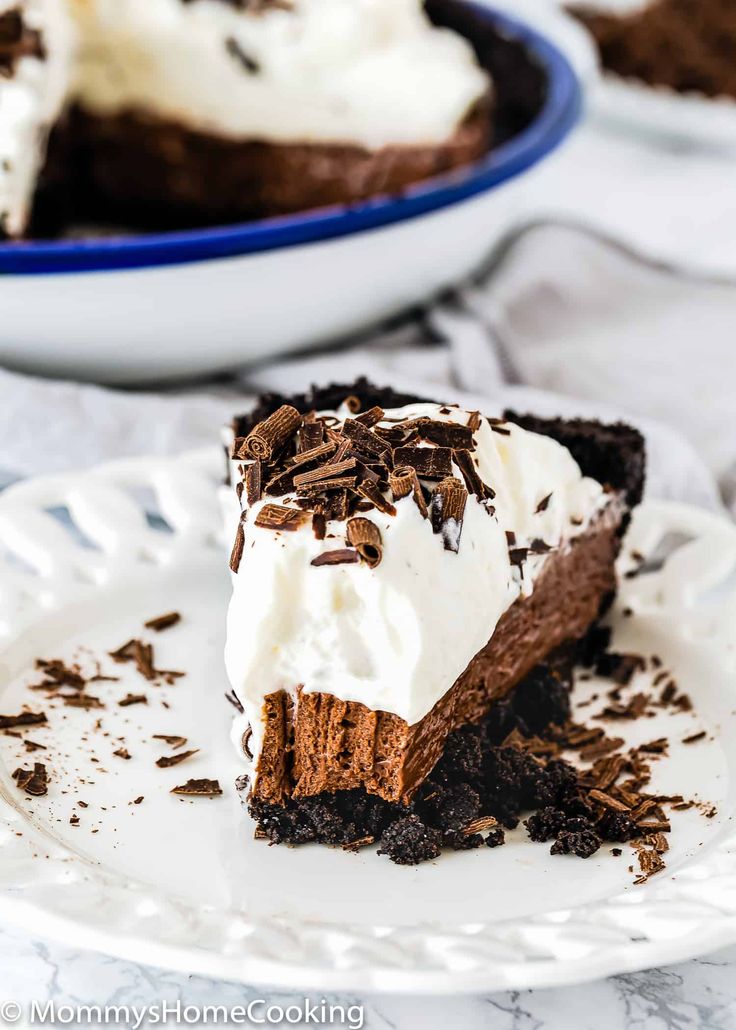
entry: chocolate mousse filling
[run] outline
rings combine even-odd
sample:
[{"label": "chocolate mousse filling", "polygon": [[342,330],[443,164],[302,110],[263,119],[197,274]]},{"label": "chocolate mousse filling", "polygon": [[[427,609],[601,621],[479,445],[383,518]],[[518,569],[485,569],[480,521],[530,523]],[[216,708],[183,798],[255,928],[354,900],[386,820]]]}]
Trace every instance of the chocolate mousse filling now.
[{"label": "chocolate mousse filling", "polygon": [[[257,818],[261,805],[293,808],[312,799],[340,791],[376,796],[391,804],[409,804],[442,755],[449,736],[461,727],[481,723],[539,664],[564,647],[582,639],[611,602],[616,586],[614,564],[631,507],[640,501],[644,476],[644,446],[640,434],[629,426],[581,420],[542,419],[509,413],[509,419],[527,429],[553,437],[569,449],[584,475],[597,479],[606,489],[609,500],[587,529],[549,556],[531,594],[516,601],[501,618],[486,645],[425,717],[412,726],[396,715],[322,693],[307,693],[296,687],[294,700],[287,692],[272,693],[264,700],[265,732],[250,800]],[[235,438],[245,440],[256,425],[263,424],[286,405],[301,413],[338,408],[347,398],[368,417],[373,407],[390,408],[421,402],[422,398],[379,389],[364,380],[290,397],[267,395],[250,416],[235,420]],[[513,561],[523,566],[526,550],[508,541]]]},{"label": "chocolate mousse filling", "polygon": [[529,597],[517,600],[501,619],[486,646],[472,660],[465,671],[421,721],[411,726],[395,714],[371,710],[361,703],[342,701],[329,694],[299,691],[296,705],[285,691],[270,695],[265,700],[266,727],[254,793],[259,800],[281,803],[287,797],[300,798],[333,791],[360,788],[394,802],[407,802],[441,756],[447,736],[460,726],[482,720],[493,703],[501,699],[545,657],[566,642],[579,639],[602,612],[615,589],[614,561],[619,547],[618,533],[624,507],[614,501],[588,532],[574,539],[563,553],[550,559]]}]

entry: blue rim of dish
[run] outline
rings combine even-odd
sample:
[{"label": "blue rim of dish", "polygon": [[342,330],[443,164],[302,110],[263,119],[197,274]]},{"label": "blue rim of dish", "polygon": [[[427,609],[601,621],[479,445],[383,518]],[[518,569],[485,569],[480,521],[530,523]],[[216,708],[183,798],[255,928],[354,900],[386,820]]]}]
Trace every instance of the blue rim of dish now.
[{"label": "blue rim of dish", "polygon": [[561,143],[580,117],[581,93],[577,77],[565,56],[554,45],[528,25],[493,9],[470,2],[469,6],[509,36],[520,40],[544,67],[548,77],[548,92],[543,108],[528,128],[467,168],[419,183],[398,197],[383,196],[355,204],[213,228],[98,239],[52,242],[24,241],[0,244],[0,275],[21,275],[129,270],[222,259],[331,240],[390,225],[439,210],[482,193],[516,176],[545,157]]}]

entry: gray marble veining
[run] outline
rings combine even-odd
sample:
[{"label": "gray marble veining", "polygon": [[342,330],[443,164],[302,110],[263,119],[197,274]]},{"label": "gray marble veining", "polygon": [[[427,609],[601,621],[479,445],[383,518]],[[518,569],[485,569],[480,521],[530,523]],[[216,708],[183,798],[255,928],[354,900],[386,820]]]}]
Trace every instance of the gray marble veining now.
[{"label": "gray marble veining", "polygon": [[[624,1030],[736,1030],[736,946],[707,957],[667,968],[624,975],[577,987],[532,991],[512,991],[488,996],[428,999],[379,995],[334,998],[344,1005],[364,1004],[366,1027],[372,1030],[432,1030],[491,1027],[495,1030]],[[12,930],[0,930],[0,1004],[11,999],[23,1007],[53,999],[58,1005],[116,1005],[141,1006],[180,1000],[187,1005],[236,1005],[258,997],[284,1006],[298,997],[267,989],[242,986],[164,971],[36,940]],[[316,992],[310,999],[317,1002],[323,996]]]}]

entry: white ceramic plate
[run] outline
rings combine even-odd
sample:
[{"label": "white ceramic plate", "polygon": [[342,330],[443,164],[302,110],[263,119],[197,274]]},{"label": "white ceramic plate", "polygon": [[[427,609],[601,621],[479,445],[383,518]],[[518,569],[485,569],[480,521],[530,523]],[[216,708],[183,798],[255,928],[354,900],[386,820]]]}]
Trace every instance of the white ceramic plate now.
[{"label": "white ceramic plate", "polygon": [[[25,733],[49,749],[29,756],[18,738],[0,735],[0,918],[35,933],[152,964],[228,979],[294,988],[443,992],[565,984],[693,956],[736,939],[736,838],[733,833],[736,726],[736,529],[717,518],[673,504],[648,504],[637,513],[626,547],[653,556],[664,538],[678,547],[660,570],[625,580],[614,618],[618,646],[661,656],[696,702],[696,712],[620,724],[632,742],[668,735],[672,758],[655,766],[655,786],[717,804],[718,814],[710,820],[694,810],[674,814],[667,870],[643,886],[632,886],[631,852],[613,858],[609,846],[587,861],[550,857],[548,846],[533,844],[517,831],[503,849],[450,854],[418,868],[398,868],[368,849],[357,855],[313,846],[292,851],[256,841],[232,787],[240,767],[229,745],[230,716],[221,653],[229,583],[218,533],[218,455],[207,451],[172,460],[131,460],[90,473],[39,480],[8,489],[0,503],[0,712],[16,712],[24,703],[48,711],[49,725]],[[103,658],[103,670],[123,678],[95,685],[105,710],[85,711],[51,706],[42,695],[29,693],[36,657],[78,658],[85,667],[140,632],[144,620],[174,608],[183,613],[182,624],[152,639],[158,665],[188,672],[173,686],[150,686],[132,670]],[[40,757],[51,771],[49,796],[30,799],[12,783],[12,771]],[[151,740],[153,733],[185,735],[201,754],[174,769],[157,769],[154,760],[169,749]],[[218,799],[179,800],[168,791],[190,777],[219,777],[226,794]],[[149,703],[120,709],[117,699],[143,690]],[[685,747],[680,739],[704,727],[709,741]],[[578,701],[597,688],[594,681],[580,686]],[[112,755],[122,745],[133,755],[128,762]]]}]

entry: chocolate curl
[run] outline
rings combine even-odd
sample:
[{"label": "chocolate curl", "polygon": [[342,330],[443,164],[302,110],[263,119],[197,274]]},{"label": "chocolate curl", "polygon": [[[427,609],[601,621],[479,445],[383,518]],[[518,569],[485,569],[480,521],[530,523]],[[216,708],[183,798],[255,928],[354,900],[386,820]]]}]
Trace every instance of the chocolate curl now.
[{"label": "chocolate curl", "polygon": [[350,395],[344,399],[343,404],[352,414],[358,413],[361,409],[362,405],[360,399],[354,395]]},{"label": "chocolate curl", "polygon": [[412,493],[416,479],[417,479],[415,470],[408,466],[401,466],[393,471],[390,475],[389,480],[390,486],[394,500],[399,500]]},{"label": "chocolate curl", "polygon": [[416,471],[412,466],[401,466],[390,473],[389,483],[395,501],[412,494],[423,518],[428,518],[428,510]]},{"label": "chocolate curl", "polygon": [[371,569],[379,565],[382,559],[383,551],[382,537],[379,529],[372,521],[362,517],[354,517],[347,523],[347,542],[356,549],[361,558]]},{"label": "chocolate curl", "polygon": [[433,492],[430,505],[432,525],[434,533],[441,533],[445,549],[458,553],[464,513],[468,496],[468,492],[461,482],[451,475],[440,482]]},{"label": "chocolate curl", "polygon": [[282,448],[300,427],[302,423],[302,416],[292,405],[282,405],[279,409],[254,428],[241,445],[241,440],[236,440],[235,458],[258,458],[269,461]]}]

